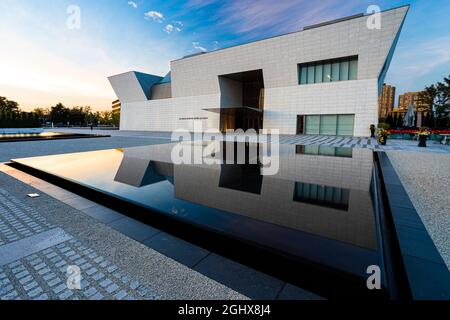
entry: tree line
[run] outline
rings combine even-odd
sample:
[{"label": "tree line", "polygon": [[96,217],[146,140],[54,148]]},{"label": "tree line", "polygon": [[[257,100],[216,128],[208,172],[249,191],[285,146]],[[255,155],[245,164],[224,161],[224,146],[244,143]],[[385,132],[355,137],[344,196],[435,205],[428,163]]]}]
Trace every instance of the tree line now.
[{"label": "tree line", "polygon": [[420,93],[420,98],[423,99],[424,103],[430,106],[431,109],[429,122],[431,122],[426,125],[430,127],[441,128],[450,128],[450,74],[448,77],[444,77],[443,81],[432,85],[425,88],[423,92]]},{"label": "tree line", "polygon": [[39,127],[52,124],[55,126],[78,126],[119,125],[120,116],[109,111],[94,111],[88,106],[77,106],[69,108],[60,103],[48,108],[36,108],[30,112],[25,112],[20,109],[17,102],[11,101],[4,97],[0,97],[0,128],[15,128],[20,127],[24,128]]},{"label": "tree line", "polygon": [[29,128],[40,127],[41,125],[39,118],[37,115],[31,112],[24,112],[20,110],[17,102],[8,100],[7,98],[0,96],[0,128]]}]

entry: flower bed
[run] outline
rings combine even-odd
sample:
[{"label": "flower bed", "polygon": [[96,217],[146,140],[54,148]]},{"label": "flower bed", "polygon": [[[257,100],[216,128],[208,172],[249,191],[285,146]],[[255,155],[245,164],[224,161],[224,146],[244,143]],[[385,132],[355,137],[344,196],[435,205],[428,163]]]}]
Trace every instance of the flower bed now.
[{"label": "flower bed", "polygon": [[[416,129],[412,130],[408,129],[401,130],[391,129],[389,130],[388,130],[391,135],[397,135],[410,134],[414,135],[418,133],[420,131]],[[426,130],[428,131],[432,134],[450,134],[450,130]]]},{"label": "flower bed", "polygon": [[[421,130],[413,129],[405,129],[403,130],[391,129],[387,131],[390,133],[389,138],[392,139],[399,139],[410,140],[414,138],[420,131]],[[450,134],[450,130],[427,130],[428,133],[429,131],[429,140],[438,140],[442,134]]]}]

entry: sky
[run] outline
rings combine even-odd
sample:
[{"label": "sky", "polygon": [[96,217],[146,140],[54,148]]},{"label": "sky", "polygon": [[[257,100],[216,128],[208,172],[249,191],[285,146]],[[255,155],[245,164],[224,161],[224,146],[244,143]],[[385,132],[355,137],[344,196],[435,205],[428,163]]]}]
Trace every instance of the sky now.
[{"label": "sky", "polygon": [[[420,90],[450,74],[450,29],[448,25],[449,0],[411,0],[407,1],[387,0],[323,0],[319,1],[303,0],[173,0],[57,0],[0,0],[0,95],[18,102],[23,110],[30,110],[36,107],[49,107],[61,102],[67,106],[79,106],[88,105],[97,110],[108,110],[116,97],[107,79],[108,76],[132,70],[164,76],[169,71],[170,61],[198,51],[210,51],[299,30],[306,26],[367,11],[369,5],[376,4],[383,10],[407,4],[412,5],[385,82],[397,86],[397,93]],[[78,12],[72,9],[73,4],[79,8],[79,19],[75,19]]]}]

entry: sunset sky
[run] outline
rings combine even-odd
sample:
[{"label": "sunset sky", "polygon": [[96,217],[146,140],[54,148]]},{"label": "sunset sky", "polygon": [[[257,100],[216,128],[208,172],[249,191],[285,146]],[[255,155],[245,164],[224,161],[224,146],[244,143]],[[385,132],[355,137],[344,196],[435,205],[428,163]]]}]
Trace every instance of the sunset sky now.
[{"label": "sunset sky", "polygon": [[[411,8],[387,77],[386,82],[397,86],[397,92],[420,90],[426,85],[436,82],[450,73],[450,36],[448,24],[449,0],[390,1],[342,0],[311,1],[307,0],[232,0],[228,1],[212,0],[171,1],[123,0],[57,0],[0,0],[0,95],[19,102],[22,109],[29,110],[35,107],[49,107],[61,101],[67,106],[89,105],[98,110],[108,109],[116,97],[107,80],[108,76],[127,71],[135,70],[164,76],[169,70],[169,61],[200,50],[213,50],[302,29],[305,26],[366,11],[369,5],[377,3],[383,10],[410,3]],[[81,10],[81,29],[70,29],[65,25],[69,16],[66,11],[69,5],[78,5]]]}]

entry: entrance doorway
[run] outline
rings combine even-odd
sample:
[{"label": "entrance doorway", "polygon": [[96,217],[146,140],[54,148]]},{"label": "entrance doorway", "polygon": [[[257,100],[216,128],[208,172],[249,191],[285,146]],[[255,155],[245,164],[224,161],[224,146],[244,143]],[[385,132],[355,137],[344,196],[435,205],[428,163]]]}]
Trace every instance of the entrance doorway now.
[{"label": "entrance doorway", "polygon": [[254,70],[250,71],[224,75],[219,76],[219,81],[221,94],[220,119],[220,131],[225,132],[231,130],[243,129],[244,131],[251,129],[258,131],[263,128],[264,92],[264,79],[262,70]]}]

